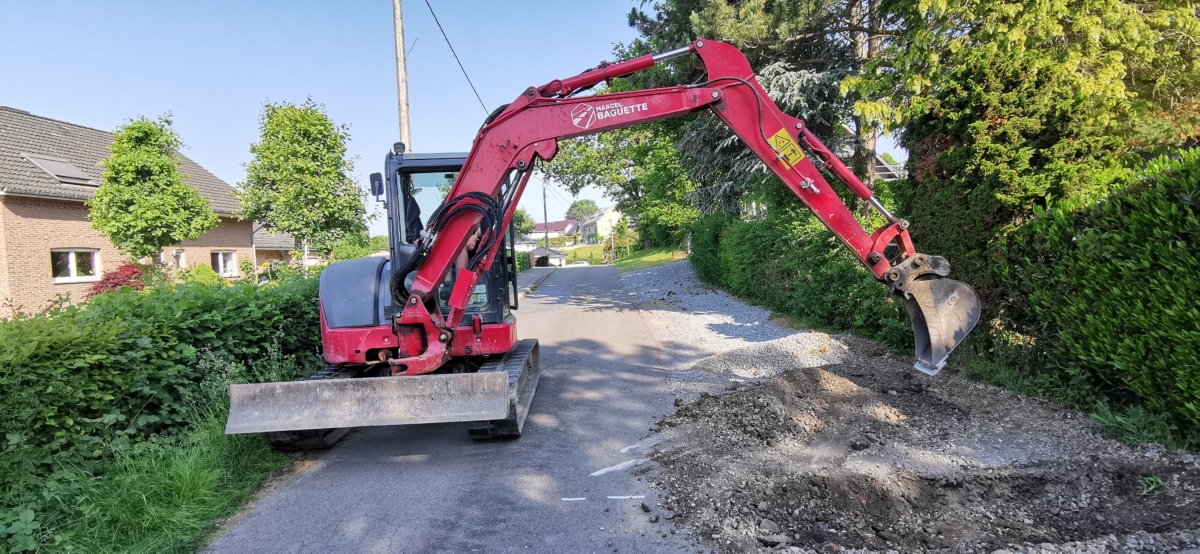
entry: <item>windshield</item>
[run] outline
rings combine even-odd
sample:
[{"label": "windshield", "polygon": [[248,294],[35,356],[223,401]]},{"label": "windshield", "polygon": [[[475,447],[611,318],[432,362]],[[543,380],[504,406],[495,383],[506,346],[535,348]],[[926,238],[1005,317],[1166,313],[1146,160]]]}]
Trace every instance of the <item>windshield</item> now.
[{"label": "windshield", "polygon": [[408,174],[412,181],[414,197],[420,207],[422,222],[428,224],[429,218],[440,205],[450,187],[458,176],[458,172],[435,172],[433,173],[416,173]]}]

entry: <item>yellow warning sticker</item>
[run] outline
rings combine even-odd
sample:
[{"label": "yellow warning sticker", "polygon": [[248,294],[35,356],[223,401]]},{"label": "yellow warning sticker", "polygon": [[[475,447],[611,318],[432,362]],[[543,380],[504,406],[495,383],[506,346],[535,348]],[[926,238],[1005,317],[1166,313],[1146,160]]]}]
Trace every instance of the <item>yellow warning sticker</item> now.
[{"label": "yellow warning sticker", "polygon": [[793,138],[791,137],[786,128],[782,128],[769,139],[771,144],[780,156],[780,159],[789,169],[804,159],[805,155]]}]

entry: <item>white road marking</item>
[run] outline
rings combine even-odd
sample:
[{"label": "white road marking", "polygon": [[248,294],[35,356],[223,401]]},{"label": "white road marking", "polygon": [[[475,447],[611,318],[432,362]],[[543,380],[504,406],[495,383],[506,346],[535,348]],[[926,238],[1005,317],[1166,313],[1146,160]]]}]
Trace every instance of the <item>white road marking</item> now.
[{"label": "white road marking", "polygon": [[562,501],[566,502],[581,501],[587,500],[588,499],[582,497],[580,498],[562,498]]},{"label": "white road marking", "polygon": [[607,496],[608,499],[626,500],[631,499],[643,499],[646,497],[643,495],[635,495],[631,496]]},{"label": "white road marking", "polygon": [[634,459],[636,460],[631,460],[612,466],[599,470],[590,474],[590,476],[599,476],[614,471],[623,470],[641,463],[648,461],[647,459]]}]

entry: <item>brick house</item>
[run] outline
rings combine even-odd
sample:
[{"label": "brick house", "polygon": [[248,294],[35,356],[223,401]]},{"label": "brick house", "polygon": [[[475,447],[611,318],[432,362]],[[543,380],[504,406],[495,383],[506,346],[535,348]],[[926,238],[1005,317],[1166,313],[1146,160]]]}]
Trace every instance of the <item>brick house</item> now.
[{"label": "brick house", "polygon": [[260,271],[266,263],[277,262],[286,264],[291,263],[291,252],[298,249],[295,239],[287,233],[270,233],[264,230],[256,222],[253,232],[253,241],[255,248],[255,256],[256,266]]},{"label": "brick house", "polygon": [[[126,257],[99,232],[91,227],[84,202],[93,196],[101,181],[100,162],[110,154],[108,147],[113,139],[112,133],[39,116],[21,110],[0,106],[0,300],[33,312],[58,295],[67,295],[74,301],[84,298],[91,282],[122,264]],[[219,225],[198,239],[164,249],[160,260],[181,269],[200,264],[208,264],[225,277],[238,277],[242,260],[256,262],[252,236],[252,222],[239,219],[232,187],[181,154],[180,169],[186,181],[205,197],[219,217]],[[0,308],[0,317],[9,316],[8,310]]]}]

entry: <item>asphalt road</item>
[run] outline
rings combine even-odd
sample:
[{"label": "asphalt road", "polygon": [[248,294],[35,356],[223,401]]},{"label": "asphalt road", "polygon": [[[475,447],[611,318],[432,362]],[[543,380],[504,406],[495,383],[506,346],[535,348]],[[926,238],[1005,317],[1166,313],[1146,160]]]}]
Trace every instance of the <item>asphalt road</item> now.
[{"label": "asphalt road", "polygon": [[[657,417],[672,409],[673,396],[666,382],[660,349],[635,306],[627,301],[613,267],[572,267],[557,271],[519,303],[518,331],[521,338],[538,338],[541,342],[543,374],[522,439],[473,443],[462,424],[362,428],[319,460],[315,466],[254,505],[240,522],[208,547],[211,553],[280,552],[677,552],[693,550],[683,531],[671,535],[672,524],[662,518],[651,524],[661,499],[632,474],[642,456],[639,440]],[[653,508],[653,513],[642,512],[642,501]]]}]

